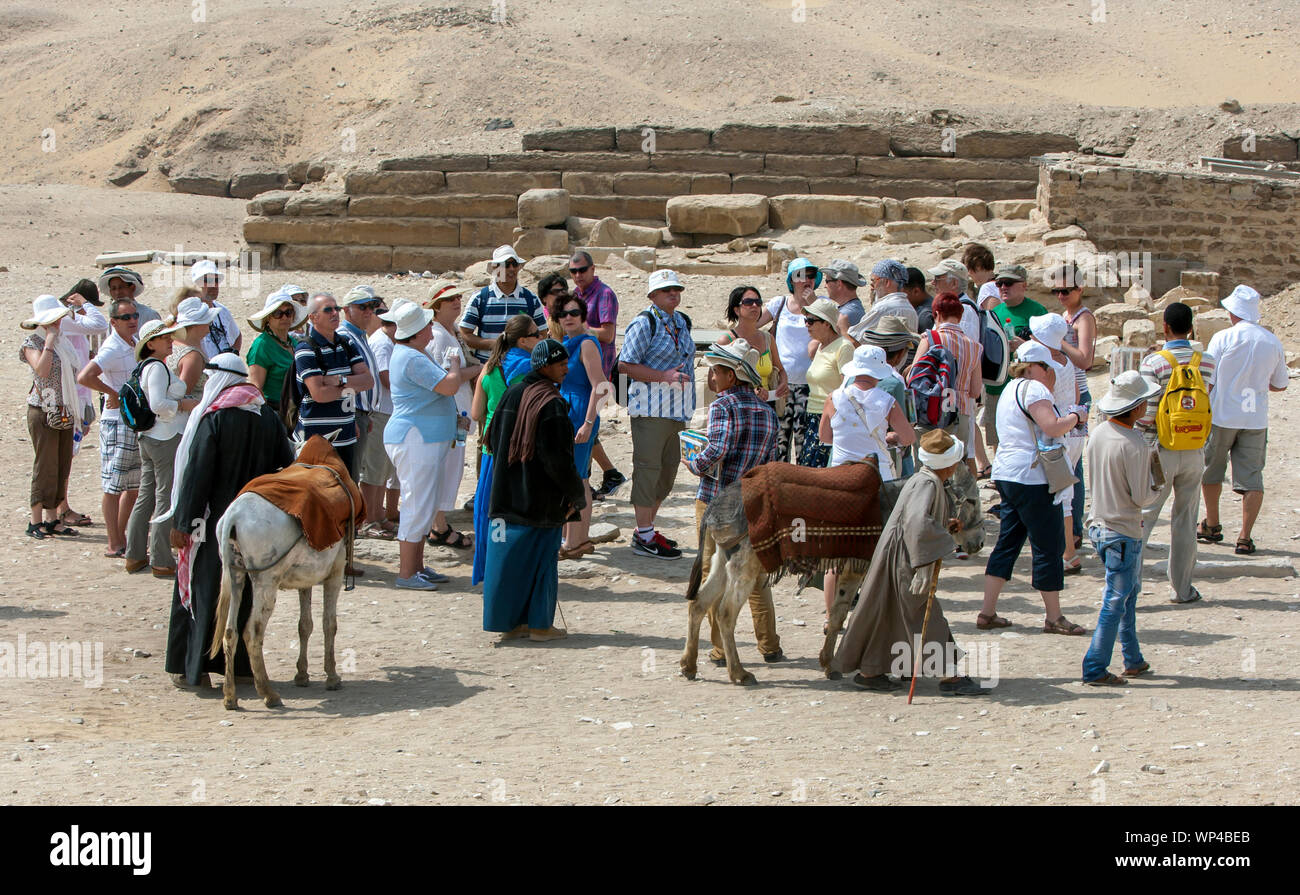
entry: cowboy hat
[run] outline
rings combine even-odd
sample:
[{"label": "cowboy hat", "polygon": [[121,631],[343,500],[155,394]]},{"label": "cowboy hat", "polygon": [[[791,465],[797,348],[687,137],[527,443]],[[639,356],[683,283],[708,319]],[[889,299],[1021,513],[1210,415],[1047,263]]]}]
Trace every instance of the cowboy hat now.
[{"label": "cowboy hat", "polygon": [[306,306],[300,305],[291,298],[292,293],[286,292],[283,287],[281,289],[271,293],[266,299],[263,309],[247,318],[250,325],[255,331],[264,331],[265,321],[271,314],[286,304],[293,308],[294,314],[290,329],[300,326],[307,318]]},{"label": "cowboy hat", "polygon": [[138,298],[145,289],[145,284],[141,275],[133,269],[121,266],[115,266],[107,269],[98,277],[97,286],[99,293],[110,295],[109,284],[113,278],[118,278],[135,286],[133,297]]},{"label": "cowboy hat", "polygon": [[887,363],[884,349],[875,345],[862,345],[854,350],[851,361],[842,368],[841,374],[845,383],[851,382],[859,376],[868,376],[879,381],[885,379],[893,372],[893,367]]},{"label": "cowboy hat", "polygon": [[40,296],[33,301],[33,317],[20,323],[22,329],[31,330],[54,323],[71,313],[71,309],[63,305],[55,295],[46,294]]},{"label": "cowboy hat", "polygon": [[432,322],[434,316],[433,312],[408,301],[398,301],[389,312],[378,315],[381,320],[396,324],[397,328],[393,338],[398,341],[410,338],[421,331]]},{"label": "cowboy hat", "polygon": [[151,320],[140,328],[134,350],[137,361],[142,359],[143,352],[150,340],[162,336],[184,331],[184,327],[176,324],[169,325],[160,320]]},{"label": "cowboy hat", "polygon": [[1096,408],[1108,416],[1117,416],[1146,401],[1161,391],[1162,386],[1147,379],[1138,370],[1129,370],[1116,377],[1112,382],[1106,395],[1096,402]]},{"label": "cowboy hat", "polygon": [[763,382],[756,369],[760,354],[744,338],[738,338],[731,343],[726,345],[714,343],[705,351],[704,358],[706,364],[724,366],[733,370],[739,378],[756,387],[760,387]]},{"label": "cowboy hat", "polygon": [[933,470],[940,470],[953,466],[964,458],[965,445],[943,429],[933,429],[921,436],[918,446],[918,457],[924,465]]}]

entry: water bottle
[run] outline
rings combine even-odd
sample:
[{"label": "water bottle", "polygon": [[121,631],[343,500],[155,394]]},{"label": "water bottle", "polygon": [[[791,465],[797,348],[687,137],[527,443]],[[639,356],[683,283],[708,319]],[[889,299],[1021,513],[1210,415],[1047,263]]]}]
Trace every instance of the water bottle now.
[{"label": "water bottle", "polygon": [[466,424],[463,428],[458,421],[456,429],[456,447],[463,447],[466,443],[468,431],[468,414],[464,411],[460,411],[460,418],[466,420]]}]

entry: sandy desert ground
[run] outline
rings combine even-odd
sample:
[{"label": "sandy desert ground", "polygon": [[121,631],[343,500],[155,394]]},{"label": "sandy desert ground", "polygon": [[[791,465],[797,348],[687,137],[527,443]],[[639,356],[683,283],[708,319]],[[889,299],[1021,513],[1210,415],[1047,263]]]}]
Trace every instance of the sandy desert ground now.
[{"label": "sandy desert ground", "polygon": [[[0,641],[102,643],[102,687],[71,679],[0,679],[0,802],[17,804],[654,803],[1293,804],[1300,795],[1300,715],[1296,708],[1300,580],[1249,576],[1200,583],[1206,600],[1186,608],[1165,604],[1163,583],[1149,575],[1139,612],[1139,635],[1157,675],[1112,692],[1078,684],[1085,641],[1038,633],[1042,607],[1022,576],[1013,581],[999,606],[1017,625],[1000,635],[975,630],[984,558],[944,566],[940,596],[959,642],[997,660],[998,684],[984,699],[945,699],[928,680],[910,708],[902,696],[866,694],[818,673],[822,598],[783,580],[776,588],[779,630],[790,662],[764,666],[754,648],[747,610],[737,626],[743,659],[761,682],[751,689],[728,685],[724,671],[705,664],[696,683],[676,675],[687,622],[683,594],[693,550],[677,563],[637,557],[626,544],[632,517],[626,487],[595,514],[625,531],[561,584],[561,606],[572,637],[549,644],[495,644],[480,626],[480,595],[469,588],[466,556],[444,549],[429,554],[454,580],[432,595],[394,590],[395,545],[365,540],[359,550],[368,575],[340,600],[341,691],[322,689],[320,633],[311,641],[312,687],[291,686],[296,637],[294,601],[282,599],[268,635],[268,664],[286,707],[269,711],[242,685],[242,712],[223,711],[217,689],[203,695],[175,690],[161,669],[171,584],[122,573],[119,562],[102,558],[103,527],[88,527],[78,539],[34,541],[22,535],[31,455],[22,415],[29,375],[18,360],[19,328],[35,293],[60,291],[92,270],[96,251],[129,246],[235,248],[243,202],[73,186],[2,186],[0,190],[0,305],[9,324],[0,328],[0,505],[6,506],[0,576]],[[1300,443],[1292,436],[1300,411],[1295,385],[1274,398],[1267,498],[1256,534],[1260,560],[1296,560]],[[1096,559],[1085,554],[1085,573],[1069,582],[1062,601],[1067,616],[1092,627],[1103,580]],[[100,519],[96,443],[93,433],[73,467],[73,505]],[[661,519],[669,535],[692,547],[693,478],[683,471]],[[262,294],[285,280],[340,291],[356,277],[269,271]],[[1239,503],[1225,500],[1226,544],[1202,549],[1203,559],[1229,559]],[[723,288],[688,291],[687,311],[706,320]],[[625,470],[631,453],[624,425],[606,424],[606,443]],[[607,274],[631,311],[645,279]],[[380,285],[390,297],[419,297],[416,284],[392,279]],[[254,295],[228,297],[240,318],[261,304]],[[1163,556],[1164,526],[1155,533],[1147,567]],[[1104,760],[1110,771],[1088,776]]]}]

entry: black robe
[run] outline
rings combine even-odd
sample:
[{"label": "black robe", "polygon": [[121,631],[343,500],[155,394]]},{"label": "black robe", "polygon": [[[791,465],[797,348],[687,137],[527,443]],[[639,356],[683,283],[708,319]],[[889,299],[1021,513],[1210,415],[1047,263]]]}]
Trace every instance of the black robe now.
[{"label": "black robe", "polygon": [[[186,479],[171,521],[173,528],[190,534],[192,520],[206,518],[205,539],[192,556],[191,613],[180,602],[179,583],[174,588],[165,666],[167,673],[183,673],[190,684],[197,684],[202,672],[225,673],[224,653],[210,660],[207,655],[216,623],[215,616],[220,591],[222,568],[215,531],[218,521],[240,491],[252,478],[281,469],[293,463],[294,455],[282,423],[269,405],[262,405],[259,415],[240,408],[223,409],[205,415],[198,423],[190,450]],[[241,633],[252,607],[251,581],[246,580],[239,619]],[[242,638],[236,656],[235,673],[242,676],[252,674]]]},{"label": "black robe", "polygon": [[491,518],[502,518],[506,523],[542,528],[555,528],[580,517],[579,512],[586,504],[585,490],[574,463],[574,428],[569,418],[567,401],[558,396],[540,409],[534,432],[534,456],[525,462],[508,463],[510,441],[516,425],[522,422],[517,418],[523,393],[529,385],[546,379],[540,372],[532,372],[510,386],[502,397],[485,436],[494,458],[489,510]]}]

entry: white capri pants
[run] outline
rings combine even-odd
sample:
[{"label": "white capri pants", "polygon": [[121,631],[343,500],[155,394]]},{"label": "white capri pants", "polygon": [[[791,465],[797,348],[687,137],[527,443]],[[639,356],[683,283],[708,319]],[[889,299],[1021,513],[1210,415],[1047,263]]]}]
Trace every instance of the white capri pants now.
[{"label": "white capri pants", "polygon": [[440,481],[449,443],[425,443],[417,428],[412,426],[401,444],[385,443],[385,450],[393,463],[400,483],[400,517],[398,540],[408,542],[421,542],[430,530],[434,516]]},{"label": "white capri pants", "polygon": [[445,456],[439,482],[436,510],[443,512],[454,511],[458,506],[457,499],[464,472],[466,449],[466,443],[452,443]]}]

